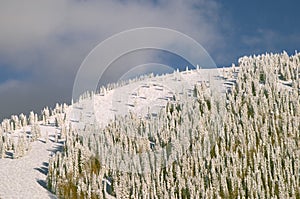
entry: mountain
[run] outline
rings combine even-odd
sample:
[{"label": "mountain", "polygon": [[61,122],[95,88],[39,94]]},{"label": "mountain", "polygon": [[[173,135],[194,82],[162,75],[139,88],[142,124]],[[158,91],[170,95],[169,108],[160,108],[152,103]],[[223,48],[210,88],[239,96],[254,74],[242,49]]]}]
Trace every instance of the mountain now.
[{"label": "mountain", "polygon": [[54,109],[45,108],[40,116],[32,112],[28,117],[22,114],[2,121],[0,132],[0,198],[142,198],[198,198],[219,197],[223,198],[252,197],[300,198],[300,100],[299,96],[300,82],[299,78],[300,54],[289,56],[284,52],[280,54],[268,54],[240,58],[237,66],[220,69],[198,69],[157,76],[152,75],[101,88],[98,93],[86,92],[75,102],[70,105],[57,105]]}]

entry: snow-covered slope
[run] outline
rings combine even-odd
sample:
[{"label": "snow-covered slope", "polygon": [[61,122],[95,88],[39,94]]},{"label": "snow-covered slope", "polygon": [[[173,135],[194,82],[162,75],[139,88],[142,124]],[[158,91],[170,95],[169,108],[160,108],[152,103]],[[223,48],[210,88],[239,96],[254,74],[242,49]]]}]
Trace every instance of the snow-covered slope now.
[{"label": "snow-covered slope", "polygon": [[[8,158],[0,160],[0,198],[40,198],[54,198],[56,197],[44,188],[46,186],[45,181],[48,168],[48,162],[50,155],[60,149],[62,144],[54,142],[55,131],[59,131],[55,127],[51,126],[45,126],[41,125],[42,138],[36,141],[31,144],[31,148],[25,156],[18,159],[12,159]],[[49,141],[46,143],[44,138],[48,131]]]},{"label": "snow-covered slope", "polygon": [[[233,67],[228,69],[222,76],[227,79],[226,87],[232,87],[225,92],[224,98],[216,98],[208,91],[205,85],[196,86],[193,92],[193,97],[187,97],[192,92],[180,93],[175,93],[176,100],[168,102],[165,108],[156,116],[143,119],[143,111],[124,117],[119,117],[110,122],[105,128],[98,128],[93,125],[89,125],[67,137],[65,151],[51,159],[49,163],[50,167],[48,178],[53,191],[63,198],[70,198],[78,196],[85,198],[102,198],[109,195],[118,198],[223,198],[300,198],[299,173],[299,127],[300,110],[299,90],[300,86],[299,75],[299,67],[300,55],[290,56],[283,54],[269,54],[239,59],[239,68]],[[156,101],[156,90],[165,90],[155,84],[142,85],[148,92],[137,86],[138,90],[132,93],[128,93],[131,98],[125,101],[129,108],[143,109],[142,99],[145,99],[144,93],[153,92],[153,106]],[[89,118],[97,119],[105,117],[105,113],[98,114],[93,118],[93,110],[86,114],[82,110],[79,120]],[[124,101],[110,97],[110,100]],[[155,115],[149,110],[149,115]],[[139,100],[140,105],[134,101]]]},{"label": "snow-covered slope", "polygon": [[[117,115],[124,115],[130,112],[134,112],[142,117],[157,114],[161,108],[165,106],[168,100],[172,99],[174,94],[183,94],[185,92],[192,94],[194,85],[204,81],[208,81],[220,75],[221,69],[205,69],[201,70],[194,70],[179,72],[162,76],[148,78],[141,81],[137,81],[121,87],[108,91],[104,94],[99,94],[87,99],[83,99],[69,107],[66,111],[67,115],[67,119],[71,124],[72,128],[77,129],[85,128],[85,124],[97,122],[100,126],[104,126]],[[31,148],[24,157],[16,159],[5,158],[0,160],[0,198],[55,198],[56,196],[46,190],[46,175],[48,168],[48,161],[52,153],[61,149],[63,142],[56,143],[54,137],[60,132],[61,128],[55,127],[54,122],[55,117],[51,117],[49,125],[43,125],[40,121],[41,134],[41,138],[31,144]],[[30,131],[30,127],[26,126],[24,131]],[[45,142],[47,135],[49,140]]]},{"label": "snow-covered slope", "polygon": [[[23,125],[16,117],[1,124],[4,131],[0,133],[5,142],[0,141],[0,155],[7,157],[0,159],[0,198],[56,198],[46,187],[46,179],[54,192],[63,196],[83,194],[83,197],[95,196],[120,197],[147,195],[166,197],[229,197],[275,197],[282,198],[287,197],[296,198],[300,197],[299,180],[299,142],[299,105],[300,77],[299,72],[300,54],[290,57],[284,53],[249,57],[244,57],[239,60],[239,67],[231,67],[223,69],[214,69],[177,72],[163,76],[146,78],[140,81],[133,81],[126,85],[109,90],[104,90],[99,94],[86,95],[77,102],[49,117],[49,110],[43,111],[43,121],[38,122],[41,132],[38,140],[31,142],[29,149],[23,157],[19,143],[24,144],[21,138],[25,136],[30,140],[37,135],[29,125]],[[141,177],[135,173],[116,172],[105,162],[100,166],[100,155],[108,156],[103,146],[104,150],[96,152],[92,145],[96,146],[101,137],[89,142],[87,135],[84,140],[80,133],[102,132],[109,143],[136,153],[151,154],[153,148],[166,147],[182,148],[181,144],[171,146],[173,139],[179,137],[183,131],[191,133],[188,152],[180,158],[173,161],[170,167],[159,168],[148,176]],[[154,132],[162,133],[162,137],[155,135],[138,140],[130,134],[120,135],[123,127],[136,132],[136,124],[149,125],[143,133],[149,133],[150,125]],[[217,104],[212,105],[212,94],[216,97],[225,96],[223,103],[225,112],[222,116],[220,126],[214,121],[219,117],[210,117],[211,113],[219,114]],[[188,113],[173,107],[171,111],[168,105],[194,95],[197,90],[190,107],[190,101],[185,101]],[[94,174],[92,170],[83,171],[82,162],[92,165],[92,153],[97,155],[99,167]],[[209,130],[211,126],[217,127],[220,133],[214,142],[206,147],[205,142],[211,138]],[[208,96],[199,94],[202,90],[194,87],[197,83],[202,89],[208,81],[212,92]],[[163,107],[165,112],[158,126],[153,120]],[[114,184],[115,190],[107,191],[106,184]],[[135,116],[127,120],[120,117],[131,113]],[[67,142],[64,153],[57,153],[65,143]],[[189,125],[180,124],[180,119],[185,118]],[[31,116],[28,121],[36,121],[35,116]],[[77,186],[72,190],[66,185]],[[110,121],[119,116],[115,123]],[[48,179],[45,177],[49,167]],[[119,160],[112,157],[112,162]],[[123,124],[117,126],[118,122]]]},{"label": "snow-covered slope", "polygon": [[147,117],[149,114],[154,115],[158,114],[159,110],[166,105],[168,101],[172,100],[173,96],[181,96],[185,93],[191,96],[193,93],[194,85],[199,84],[202,82],[211,82],[214,84],[215,90],[213,91],[215,95],[224,94],[223,81],[220,77],[222,76],[222,69],[199,69],[197,70],[192,70],[181,72],[175,72],[172,74],[167,74],[162,76],[150,77],[140,81],[133,82],[124,86],[113,89],[99,95],[92,95],[92,96],[82,100],[71,107],[68,112],[68,118],[76,128],[83,128],[85,124],[97,122],[100,126],[104,126],[117,115],[124,115],[133,112],[141,117]]}]

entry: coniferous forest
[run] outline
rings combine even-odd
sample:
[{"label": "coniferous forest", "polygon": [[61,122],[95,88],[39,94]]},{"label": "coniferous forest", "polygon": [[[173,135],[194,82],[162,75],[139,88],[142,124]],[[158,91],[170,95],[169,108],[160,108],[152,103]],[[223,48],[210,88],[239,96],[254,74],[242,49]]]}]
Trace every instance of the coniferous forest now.
[{"label": "coniferous forest", "polygon": [[[16,161],[30,153],[31,144],[39,140],[61,144],[61,148],[50,155],[46,177],[46,188],[59,198],[296,198],[300,197],[300,54],[290,56],[284,52],[280,54],[266,54],[240,58],[236,66],[221,69],[219,78],[225,87],[219,95],[213,95],[209,82],[200,80],[189,90],[175,93],[156,115],[145,113],[144,118],[132,111],[125,115],[117,115],[104,126],[94,121],[86,122],[80,129],[72,118],[71,109],[85,101],[91,100],[96,95],[100,95],[125,84],[102,88],[100,94],[88,93],[84,94],[79,101],[69,105],[57,105],[53,109],[45,108],[39,115],[31,112],[29,116],[23,114],[3,120],[0,130],[0,158],[12,158]],[[53,126],[56,130],[51,136],[41,130],[41,126]],[[143,81],[148,78],[144,77],[134,81]],[[176,76],[176,72],[170,75]],[[186,71],[192,73],[196,71]]]}]

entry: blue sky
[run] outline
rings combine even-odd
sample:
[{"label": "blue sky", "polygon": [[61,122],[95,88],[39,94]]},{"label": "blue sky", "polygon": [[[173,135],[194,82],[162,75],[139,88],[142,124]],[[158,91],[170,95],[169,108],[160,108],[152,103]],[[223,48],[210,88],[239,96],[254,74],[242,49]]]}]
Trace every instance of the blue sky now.
[{"label": "blue sky", "polygon": [[226,19],[230,21],[232,27],[233,27],[230,39],[237,40],[237,44],[233,44],[231,51],[238,55],[269,52],[281,52],[285,50],[291,54],[292,53],[299,49],[300,39],[300,28],[297,24],[300,16],[299,10],[300,2],[295,0],[287,1],[260,1],[256,0],[246,3],[243,1],[233,0],[226,3],[221,2],[223,13]]},{"label": "blue sky", "polygon": [[[282,1],[259,0],[247,1],[233,0],[229,1],[215,0],[157,0],[153,1],[141,0],[54,0],[48,1],[30,0],[23,2],[16,0],[0,2],[0,118],[23,112],[27,113],[31,110],[38,111],[47,105],[52,106],[57,102],[70,102],[72,94],[72,89],[75,76],[80,65],[89,52],[99,43],[112,35],[128,29],[149,26],[155,26],[169,28],[182,32],[193,38],[205,48],[219,67],[232,65],[242,55],[260,54],[266,52],[281,52],[285,49],[289,54],[293,54],[295,50],[299,50],[300,42],[299,10],[300,4],[298,0]],[[115,70],[123,64],[128,65],[136,62],[141,63],[149,61],[147,55],[137,54],[121,60]],[[106,78],[113,78],[117,71],[113,71]],[[175,63],[169,60],[172,65],[176,63],[185,64],[177,59]]]}]

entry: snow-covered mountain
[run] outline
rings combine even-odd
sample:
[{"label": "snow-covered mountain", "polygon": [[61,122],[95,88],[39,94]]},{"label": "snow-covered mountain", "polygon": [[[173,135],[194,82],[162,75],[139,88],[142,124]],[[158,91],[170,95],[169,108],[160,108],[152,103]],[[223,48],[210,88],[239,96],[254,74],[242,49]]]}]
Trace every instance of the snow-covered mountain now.
[{"label": "snow-covered mountain", "polygon": [[205,198],[212,197],[231,198],[244,197],[281,198],[285,197],[300,198],[300,101],[299,94],[300,82],[299,77],[300,53],[290,57],[285,53],[245,57],[240,58],[238,66],[220,69],[200,69],[174,73],[156,77],[152,76],[140,79],[132,80],[126,84],[101,89],[99,93],[86,93],[77,101],[70,105],[58,105],[52,109],[45,108],[40,115],[31,113],[28,117],[22,114],[3,121],[0,130],[0,198],[153,198]]}]

